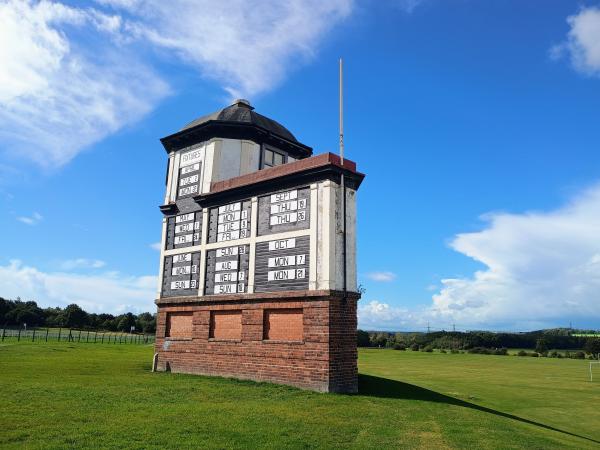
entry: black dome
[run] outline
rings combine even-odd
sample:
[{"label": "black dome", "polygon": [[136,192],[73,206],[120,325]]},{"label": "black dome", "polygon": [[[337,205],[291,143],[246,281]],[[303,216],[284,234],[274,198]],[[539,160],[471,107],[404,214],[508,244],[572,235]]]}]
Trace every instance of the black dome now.
[{"label": "black dome", "polygon": [[257,126],[267,131],[291,142],[297,143],[298,141],[290,131],[277,122],[253,111],[253,108],[247,100],[238,99],[231,105],[223,109],[199,118],[185,125],[181,131],[188,130],[211,121],[227,122],[233,124],[237,123],[250,124]]}]

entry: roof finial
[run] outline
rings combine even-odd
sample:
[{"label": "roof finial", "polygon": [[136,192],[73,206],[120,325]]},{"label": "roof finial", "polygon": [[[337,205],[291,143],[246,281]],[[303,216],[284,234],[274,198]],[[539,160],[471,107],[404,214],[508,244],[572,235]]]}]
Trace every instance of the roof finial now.
[{"label": "roof finial", "polygon": [[249,101],[245,99],[243,99],[239,98],[241,99],[236,99],[233,104],[238,106],[239,107],[244,107],[248,108],[252,110],[254,109],[251,105]]}]

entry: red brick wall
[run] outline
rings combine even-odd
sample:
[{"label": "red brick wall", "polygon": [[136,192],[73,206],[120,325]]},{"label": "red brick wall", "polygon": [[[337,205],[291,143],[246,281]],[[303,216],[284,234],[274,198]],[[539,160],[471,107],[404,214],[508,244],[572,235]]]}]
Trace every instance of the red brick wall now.
[{"label": "red brick wall", "polygon": [[[178,305],[159,304],[157,327],[156,351],[158,355],[158,370],[230,377],[287,384],[320,391],[355,392],[357,384],[356,355],[356,300],[348,301],[344,306],[336,296],[304,298],[283,297],[277,300],[260,297],[256,294],[246,295],[245,300],[212,302],[201,300]],[[192,340],[179,340],[165,336],[167,313],[187,311],[193,314]],[[236,314],[241,318],[241,339],[233,340],[211,339],[211,324],[216,316],[225,323]],[[265,338],[265,324],[270,330],[266,334],[270,339]]]},{"label": "red brick wall", "polygon": [[354,393],[358,391],[358,375],[357,360],[358,356],[357,347],[357,338],[356,334],[357,326],[357,298],[349,298],[344,300],[340,298],[330,300],[329,306],[330,318],[329,331],[330,340],[329,345],[330,369],[329,392],[347,392]]},{"label": "red brick wall", "polygon": [[192,338],[192,321],[193,317],[191,312],[172,312],[167,314],[167,324],[166,335],[172,338]]},{"label": "red brick wall", "polygon": [[303,341],[303,309],[275,309],[264,311],[264,329],[263,334],[265,340],[296,341]]},{"label": "red brick wall", "polygon": [[242,334],[242,310],[233,310],[231,311],[211,311],[209,336],[211,339],[232,340],[241,340]]}]

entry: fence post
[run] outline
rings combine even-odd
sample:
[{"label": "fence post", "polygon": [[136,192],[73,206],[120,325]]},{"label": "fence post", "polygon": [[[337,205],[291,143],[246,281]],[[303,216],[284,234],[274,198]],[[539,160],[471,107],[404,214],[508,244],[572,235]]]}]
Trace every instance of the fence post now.
[{"label": "fence post", "polygon": [[89,343],[89,332],[90,334],[89,329],[86,336],[86,343]]},{"label": "fence post", "polygon": [[3,328],[2,333],[2,342],[4,341],[5,337],[5,328]]},{"label": "fence post", "polygon": [[97,336],[98,332],[96,330],[94,337],[94,343],[98,342],[97,341]]},{"label": "fence post", "polygon": [[74,340],[72,336],[72,329],[69,329],[69,330],[68,342],[72,342],[70,341]]},{"label": "fence post", "polygon": [[78,341],[79,343],[81,340],[81,330],[79,330]]},{"label": "fence post", "polygon": [[18,333],[18,342],[20,342],[21,330],[21,328],[19,328]]},{"label": "fence post", "polygon": [[35,336],[36,330],[34,327],[32,337],[32,342],[35,342]]},{"label": "fence post", "polygon": [[59,326],[58,341],[59,343],[60,341],[62,328],[60,327]]},{"label": "fence post", "polygon": [[122,334],[120,334],[119,337],[119,344],[122,344]]},{"label": "fence post", "polygon": [[48,340],[49,328],[47,328],[45,339],[46,343]]},{"label": "fence post", "polygon": [[102,334],[101,342],[103,345],[104,341],[104,337],[105,333]]}]

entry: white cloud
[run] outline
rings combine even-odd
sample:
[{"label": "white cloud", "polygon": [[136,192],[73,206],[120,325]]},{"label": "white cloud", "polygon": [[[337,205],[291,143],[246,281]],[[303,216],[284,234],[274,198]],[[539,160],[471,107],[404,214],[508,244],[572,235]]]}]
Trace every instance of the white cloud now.
[{"label": "white cloud", "polygon": [[152,250],[160,251],[161,249],[161,242],[157,242],[150,244],[150,248],[154,249]]},{"label": "white cloud", "polygon": [[425,0],[397,0],[397,4],[405,11],[409,14],[411,14],[418,6],[422,4]]},{"label": "white cloud", "polygon": [[170,92],[169,86],[145,61],[155,60],[157,48],[172,65],[174,54],[183,63],[198,70],[201,76],[215,80],[232,96],[251,96],[273,89],[290,72],[312,57],[324,35],[352,12],[353,0],[314,0],[264,1],[259,4],[238,0],[228,2],[176,0],[165,2],[161,0],[96,0],[95,7],[72,7],[58,0],[7,0],[0,3],[0,126],[1,150],[9,160],[31,159],[44,168],[58,168],[98,141],[145,116]]},{"label": "white cloud", "polygon": [[231,0],[226,2],[174,0],[167,2],[160,0],[96,0],[103,5],[110,5],[117,10],[126,10],[132,18],[123,26],[127,33],[149,41],[156,46],[172,51],[185,63],[197,68],[204,77],[216,80],[234,97],[252,96],[272,89],[280,83],[287,73],[295,69],[314,55],[323,36],[352,12],[353,0],[329,0],[324,2],[319,0],[268,0],[257,3],[240,0]]},{"label": "white cloud", "polygon": [[367,303],[361,301],[358,305],[358,326],[362,329],[376,329],[381,330],[385,329],[394,330],[404,329],[407,327],[412,329],[416,329],[416,322],[420,319],[409,309],[392,306],[387,303],[381,302],[377,300],[372,300]]},{"label": "white cloud", "polygon": [[76,258],[78,259],[73,259],[64,261],[59,265],[62,270],[87,269],[98,269],[103,267],[107,264],[101,260],[81,258]]},{"label": "white cloud", "polygon": [[88,275],[65,272],[43,272],[34,267],[28,266],[17,260],[13,260],[7,266],[0,266],[0,296],[7,298],[14,298],[18,296],[25,300],[36,300],[41,307],[56,306],[65,306],[71,303],[76,303],[89,312],[107,312],[112,313],[154,311],[155,307],[153,303],[156,296],[157,276],[128,276],[112,272],[100,274]]},{"label": "white cloud", "polygon": [[[30,159],[47,168],[57,167],[66,163],[82,150],[121,128],[138,120],[151,110],[158,101],[168,93],[167,85],[146,66],[127,53],[114,49],[105,37],[97,35],[97,29],[112,30],[120,19],[89,9],[73,8],[58,2],[11,0],[0,4],[0,88],[0,137],[4,143],[0,148],[9,159]],[[84,48],[68,36],[75,30],[84,36],[81,40],[90,45]]]},{"label": "white cloud", "polygon": [[441,291],[433,297],[433,306],[429,312],[431,317],[443,323],[455,322],[467,326],[489,326],[528,329],[545,326],[565,325],[570,321],[600,321],[600,240],[597,235],[600,228],[600,184],[585,191],[561,208],[548,212],[533,212],[522,214],[497,213],[486,215],[487,226],[482,231],[457,235],[451,245],[453,249],[485,265],[486,269],[478,271],[471,277],[443,279]]},{"label": "white cloud", "polygon": [[32,226],[36,225],[43,220],[43,216],[37,212],[35,212],[30,216],[19,216],[18,215],[17,220],[27,225]]},{"label": "white cloud", "polygon": [[555,58],[559,58],[564,55],[568,55],[574,68],[579,71],[586,74],[600,76],[600,8],[596,7],[590,7],[586,8],[582,8],[579,13],[568,17],[567,21],[570,27],[566,41],[561,44],[551,48],[551,56]]},{"label": "white cloud", "polygon": [[[358,308],[359,326],[364,329],[411,330],[422,330],[430,324],[432,329],[452,329],[454,323],[458,329],[527,330],[569,325],[572,320],[574,325],[586,326],[600,322],[600,240],[597,235],[600,228],[600,184],[583,191],[557,210],[518,214],[494,213],[483,216],[487,226],[481,231],[456,235],[450,246],[455,250],[485,265],[484,269],[477,271],[469,277],[443,279],[431,305],[402,308],[379,300],[361,301]],[[428,291],[436,286],[430,284]]]},{"label": "white cloud", "polygon": [[367,274],[368,278],[374,281],[385,282],[389,282],[393,281],[396,277],[396,274],[392,272],[388,271],[378,271],[374,272],[371,272]]}]

